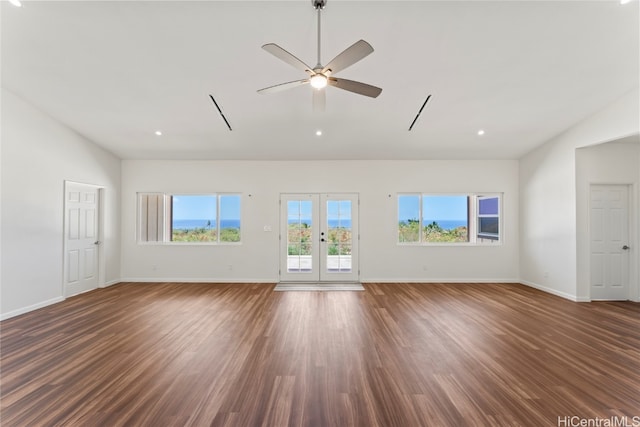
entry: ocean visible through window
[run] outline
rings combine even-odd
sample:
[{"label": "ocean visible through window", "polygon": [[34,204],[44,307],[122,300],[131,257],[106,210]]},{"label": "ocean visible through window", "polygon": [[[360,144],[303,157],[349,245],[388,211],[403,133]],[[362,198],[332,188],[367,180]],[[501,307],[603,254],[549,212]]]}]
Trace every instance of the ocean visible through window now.
[{"label": "ocean visible through window", "polygon": [[176,194],[154,193],[140,193],[138,197],[139,203],[139,241],[146,242],[217,243],[237,243],[241,241],[241,194]]},{"label": "ocean visible through window", "polygon": [[501,196],[497,194],[484,195],[476,194],[398,194],[398,244],[471,244],[494,243],[500,240],[500,213]]}]

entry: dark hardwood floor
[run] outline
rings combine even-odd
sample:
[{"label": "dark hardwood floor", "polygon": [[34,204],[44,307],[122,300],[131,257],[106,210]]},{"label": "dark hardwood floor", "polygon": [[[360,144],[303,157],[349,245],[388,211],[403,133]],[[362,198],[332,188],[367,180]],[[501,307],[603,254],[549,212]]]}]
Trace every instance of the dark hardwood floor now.
[{"label": "dark hardwood floor", "polygon": [[140,284],[124,283],[68,299],[64,302],[1,322],[1,426],[401,426],[559,426],[566,416],[584,419],[627,417],[628,422],[640,421],[640,303],[575,303],[516,284],[365,284],[366,292],[274,292],[272,284]]}]

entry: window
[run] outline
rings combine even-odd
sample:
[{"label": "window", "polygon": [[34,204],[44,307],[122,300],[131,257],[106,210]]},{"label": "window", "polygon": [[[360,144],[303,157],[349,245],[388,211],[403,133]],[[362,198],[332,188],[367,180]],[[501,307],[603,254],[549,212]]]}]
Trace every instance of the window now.
[{"label": "window", "polygon": [[153,193],[138,193],[138,242],[222,243],[236,243],[241,241],[241,196],[237,194],[175,194]]},{"label": "window", "polygon": [[492,241],[499,240],[500,234],[500,201],[499,197],[493,196],[490,197],[478,196],[478,217],[477,235],[478,239],[483,241],[487,240]]},{"label": "window", "polygon": [[399,194],[398,199],[398,242],[402,244],[477,244],[500,243],[500,214],[501,196],[497,194],[456,194],[452,195],[430,194]]}]

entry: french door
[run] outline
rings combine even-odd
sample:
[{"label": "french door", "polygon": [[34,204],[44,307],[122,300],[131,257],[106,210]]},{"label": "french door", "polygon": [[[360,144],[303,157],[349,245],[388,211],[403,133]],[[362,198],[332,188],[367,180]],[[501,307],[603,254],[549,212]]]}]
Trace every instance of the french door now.
[{"label": "french door", "polygon": [[358,194],[317,194],[281,194],[280,257],[280,280],[298,282],[357,282],[359,277],[358,260]]}]

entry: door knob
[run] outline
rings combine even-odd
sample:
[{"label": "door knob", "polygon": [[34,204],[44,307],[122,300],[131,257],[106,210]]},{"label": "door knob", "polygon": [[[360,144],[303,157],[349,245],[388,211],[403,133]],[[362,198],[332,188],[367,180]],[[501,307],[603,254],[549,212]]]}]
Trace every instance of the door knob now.
[{"label": "door knob", "polygon": [[631,248],[627,245],[625,245],[621,248],[624,250],[627,250]]}]

